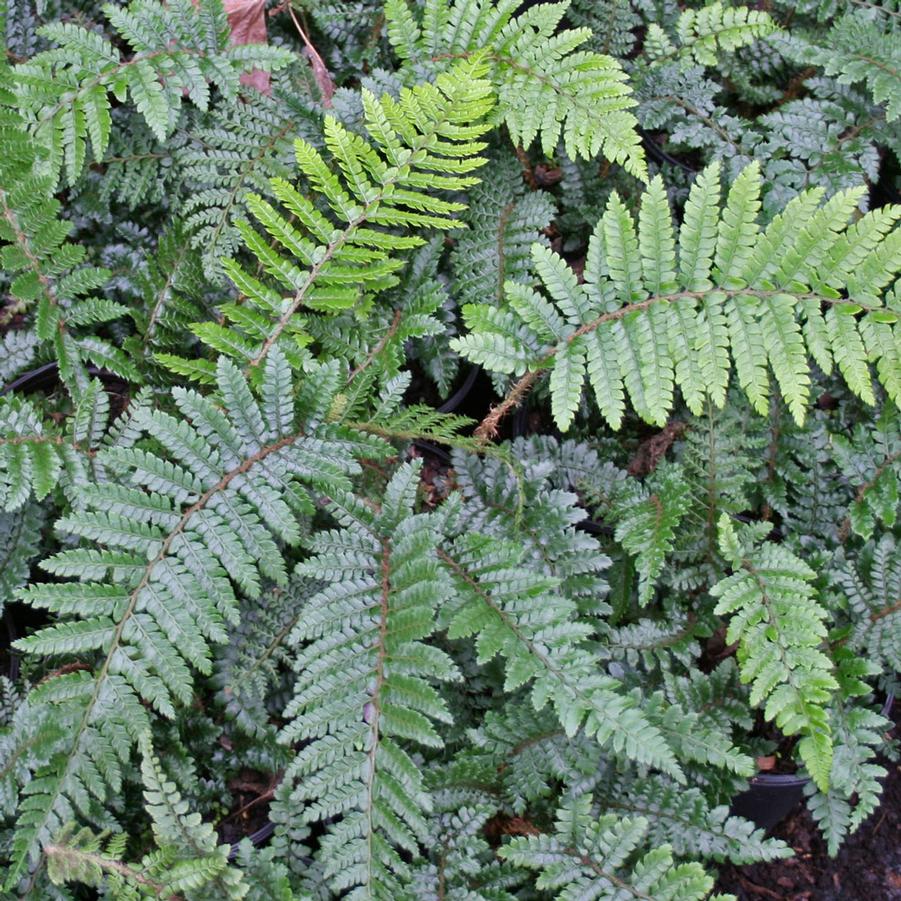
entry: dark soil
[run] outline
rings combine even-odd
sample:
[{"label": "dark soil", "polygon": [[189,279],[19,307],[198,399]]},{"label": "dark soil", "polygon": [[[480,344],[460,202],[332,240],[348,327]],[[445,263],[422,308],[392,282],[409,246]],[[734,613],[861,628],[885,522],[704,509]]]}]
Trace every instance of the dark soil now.
[{"label": "dark soil", "polygon": [[[795,851],[795,858],[764,864],[722,867],[717,891],[733,893],[740,901],[760,901],[765,898],[783,901],[901,901],[901,765],[882,759],[881,764],[887,769],[881,806],[857,832],[849,838],[834,859],[828,856],[825,844],[813,820],[803,806],[772,831],[774,835],[786,841]],[[893,710],[896,737],[901,731],[901,704],[896,700]]]}]

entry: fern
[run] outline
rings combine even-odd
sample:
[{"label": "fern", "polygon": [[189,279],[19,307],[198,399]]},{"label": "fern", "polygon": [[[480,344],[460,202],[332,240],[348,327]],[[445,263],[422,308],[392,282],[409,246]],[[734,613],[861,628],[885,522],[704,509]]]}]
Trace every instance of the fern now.
[{"label": "fern", "polygon": [[285,714],[294,721],[282,732],[283,741],[306,741],[285,776],[294,787],[291,799],[304,805],[303,822],[339,817],[321,844],[325,877],[334,892],[349,891],[348,897],[397,897],[403,894],[406,869],[399,851],[416,856],[427,832],[423,815],[431,806],[424,780],[404,746],[407,742],[435,749],[443,743],[433,723],[449,720],[447,705],[429,682],[459,679],[452,661],[442,651],[423,642],[435,629],[435,601],[447,592],[447,579],[437,562],[438,525],[429,514],[411,515],[419,468],[409,465],[398,470],[386,487],[381,510],[377,514],[349,494],[335,494],[331,509],[345,527],[342,532],[324,531],[313,540],[314,557],[300,566],[301,573],[331,583],[310,599],[305,617],[292,633],[291,642],[298,647],[295,695]]},{"label": "fern", "polygon": [[697,864],[675,864],[670,846],[662,845],[642,856],[632,856],[635,848],[645,837],[649,822],[641,817],[619,819],[615,814],[592,818],[590,795],[583,795],[558,809],[554,833],[550,835],[516,837],[498,851],[502,858],[542,872],[536,882],[536,888],[555,890],[563,896],[586,892],[599,899],[615,899],[625,891],[633,896],[678,901],[707,898],[713,886],[713,879]]},{"label": "fern", "polygon": [[[0,321],[35,307],[35,326],[31,342],[20,338],[18,353],[21,362],[24,346],[36,341],[50,345],[58,361],[61,378],[76,399],[88,386],[87,363],[92,362],[134,382],[141,381],[138,372],[119,348],[96,334],[80,334],[79,327],[100,325],[117,319],[127,311],[122,305],[91,293],[105,286],[110,273],[102,268],[84,265],[87,250],[81,245],[68,241],[73,225],[59,216],[61,204],[52,194],[52,179],[36,173],[41,155],[36,144],[25,135],[20,117],[0,108],[0,128],[8,142],[5,155],[0,161],[0,245],[0,265],[12,278],[9,290],[13,303],[0,317]],[[5,336],[4,345],[8,345],[10,338]]]},{"label": "fern", "polygon": [[885,533],[877,542],[866,546],[857,563],[845,560],[835,573],[834,584],[850,609],[851,619],[849,646],[885,672],[901,672],[901,554],[891,533]]},{"label": "fern", "polygon": [[872,536],[879,522],[890,528],[896,523],[899,503],[899,480],[901,476],[901,420],[896,405],[887,405],[871,428],[859,423],[850,435],[830,434],[832,456],[854,492],[844,527],[867,539]]},{"label": "fern", "polygon": [[886,30],[880,23],[867,19],[857,11],[841,17],[825,36],[824,46],[813,48],[808,57],[823,66],[826,74],[836,76],[841,83],[865,82],[876,103],[885,104],[887,121],[892,122],[901,114],[901,56],[898,49],[897,33],[893,30]]},{"label": "fern", "polygon": [[885,728],[890,728],[890,722],[883,716],[865,708],[837,705],[832,712],[831,723],[835,740],[835,748],[830,775],[830,786],[827,792],[815,791],[812,784],[807,790],[809,810],[826,837],[829,854],[834,857],[844,839],[860,827],[878,806],[882,792],[881,780],[887,775],[886,769],[874,761],[876,750],[882,743]]},{"label": "fern", "polygon": [[0,512],[0,594],[0,614],[2,614],[5,606],[13,597],[14,592],[27,582],[32,560],[38,556],[42,529],[46,515],[38,504],[30,503],[13,512]]},{"label": "fern", "polygon": [[[275,250],[248,224],[240,227],[244,242],[259,259],[261,268],[278,281],[279,289],[263,283],[233,259],[225,262],[225,271],[247,300],[241,304],[227,304],[221,309],[231,328],[208,322],[195,326],[195,333],[215,351],[239,359],[250,372],[258,368],[275,344],[297,365],[303,357],[300,349],[306,342],[301,311],[335,312],[352,308],[364,314],[369,297],[398,283],[396,273],[403,261],[394,254],[423,244],[421,236],[393,234],[391,227],[448,229],[458,225],[453,215],[464,208],[461,204],[428,196],[427,189],[459,190],[475,183],[469,173],[485,161],[475,155],[484,145],[476,140],[488,128],[480,121],[492,106],[488,83],[480,79],[482,63],[463,63],[436,81],[402,93],[399,100],[362,94],[370,143],[327,116],[325,127],[326,144],[338,168],[336,173],[317,150],[300,139],[295,146],[298,167],[328,202],[335,223],[286,181],[272,182],[272,190],[302,230],[261,197],[248,196],[247,207],[276,244]],[[167,356],[162,358],[174,371],[210,379],[210,366],[202,361],[184,361]],[[280,293],[286,289],[293,294],[285,300]]]},{"label": "fern", "polygon": [[636,556],[636,565],[640,579],[638,600],[641,605],[647,604],[652,598],[655,583],[661,572],[667,554],[671,548],[676,530],[687,509],[687,488],[678,469],[658,470],[648,485],[647,495],[641,494],[630,498],[619,504],[615,537],[623,546],[625,550]]},{"label": "fern", "polygon": [[51,152],[43,167],[53,183],[62,168],[70,185],[77,180],[86,162],[88,142],[95,161],[102,161],[111,131],[111,95],[121,102],[130,99],[158,140],[163,142],[171,132],[185,95],[202,110],[209,106],[211,84],[229,98],[237,95],[241,71],[254,67],[269,70],[284,67],[291,59],[288,53],[266,46],[227,47],[228,24],[220,0],[202,0],[199,8],[187,0],[164,4],[151,0],[135,0],[127,9],[109,4],[103,9],[111,24],[134,53],[126,60],[116,46],[101,35],[69,22],[42,26],[40,35],[59,46],[36,54],[13,69],[15,99],[33,134]]},{"label": "fern", "polygon": [[[54,710],[53,719],[68,730],[64,750],[47,755],[25,793],[8,884],[11,888],[55,832],[79,809],[85,812],[121,783],[123,764],[131,744],[149,727],[150,710],[169,718],[193,697],[191,667],[210,672],[211,644],[227,640],[224,625],[238,613],[234,586],[251,597],[259,594],[261,575],[283,584],[288,575],[276,539],[291,544],[299,539],[297,515],[310,509],[311,501],[301,482],[334,489],[347,485],[347,475],[357,469],[352,457],[361,442],[347,434],[316,425],[329,401],[321,395],[331,376],[327,367],[314,375],[296,407],[289,392],[291,381],[285,358],[276,352],[267,360],[259,403],[232,363],[220,362],[217,383],[225,404],[225,412],[196,392],[175,389],[176,404],[193,425],[158,411],[139,411],[137,426],[164,449],[162,456],[138,446],[105,449],[103,461],[127,475],[122,482],[86,485],[79,493],[80,509],[57,522],[57,529],[101,546],[66,549],[42,563],[49,573],[80,578],[80,582],[34,583],[19,594],[22,601],[61,614],[63,620],[19,641],[18,648],[31,654],[88,656],[97,660],[96,669],[63,674],[36,688],[34,703]],[[298,410],[314,427],[309,436],[294,423]],[[378,443],[367,446],[378,455]]]},{"label": "fern", "polygon": [[880,374],[881,349],[863,343],[868,329],[892,328],[897,319],[891,298],[885,307],[877,294],[897,272],[901,232],[890,230],[900,212],[892,207],[870,213],[849,228],[846,224],[860,197],[860,190],[846,191],[819,207],[823,192],[814,190],[799,196],[762,232],[758,225],[760,170],[752,165],[733,183],[725,207],[720,211],[718,166],[706,169],[693,186],[677,245],[662,181],[655,178],[643,199],[638,230],[623,204],[615,194],[593,235],[582,285],[560,257],[537,244],[533,248],[534,265],[551,300],[525,284],[509,283],[505,309],[470,304],[463,310],[471,333],[451,342],[460,354],[495,371],[525,376],[501,406],[498,416],[514,405],[542,371],[550,370],[551,405],[556,423],[564,430],[573,422],[587,374],[601,414],[615,429],[622,421],[626,391],[641,418],[663,426],[673,405],[677,385],[691,411],[699,413],[706,397],[723,406],[733,358],[738,381],[758,413],[768,410],[770,369],[796,421],[803,423],[810,385],[808,355],[829,372],[835,364],[853,391],[871,404],[874,400],[869,362],[873,362],[888,391],[895,381]]},{"label": "fern", "polygon": [[117,897],[124,897],[129,889],[142,894],[165,898],[182,896],[199,899],[212,890],[217,896],[232,899],[243,899],[248,891],[239,871],[228,866],[228,845],[217,845],[214,830],[207,824],[200,825],[196,814],[190,814],[174,783],[168,779],[151,745],[149,735],[140,736],[144,793],[158,849],[147,855],[137,864],[122,863],[126,836],[122,832],[104,841],[104,835],[95,835],[88,828],[75,829],[74,824],[66,825],[46,849],[48,875],[53,884],[75,881],[109,890]]},{"label": "fern", "polygon": [[717,64],[718,52],[730,52],[775,32],[777,27],[768,13],[743,7],[726,7],[717,0],[698,9],[686,9],[680,15],[674,27],[679,47],[674,46],[664,30],[654,22],[648,28],[646,53],[652,65],[670,58],[677,58],[683,66],[695,63],[704,66],[713,66]]},{"label": "fern", "polygon": [[539,4],[517,16],[517,5],[509,0],[455,0],[429,0],[419,20],[404,0],[388,0],[385,6],[389,37],[396,53],[408,65],[445,67],[446,61],[481,53],[491,64],[490,77],[498,96],[498,113],[508,127],[513,143],[528,148],[537,138],[545,155],[552,155],[561,138],[568,156],[593,157],[601,153],[637,177],[646,180],[647,172],[637,133],[635,116],[628,110],[635,104],[619,63],[609,56],[579,49],[590,37],[589,29],[557,29],[570,3]]},{"label": "fern", "polygon": [[554,216],[554,203],[545,191],[526,192],[520,167],[513,159],[492,164],[483,171],[481,183],[470,192],[470,208],[465,217],[468,228],[456,237],[451,262],[455,276],[454,294],[458,304],[480,302],[486,297],[486,286],[493,286],[498,305],[502,302],[504,285],[507,280],[528,278],[532,271],[530,248],[533,243],[547,243],[541,232],[549,226]]},{"label": "fern", "polygon": [[644,817],[649,823],[649,839],[654,845],[669,844],[678,857],[710,856],[717,860],[727,860],[739,864],[761,859],[770,860],[789,857],[792,851],[781,839],[765,837],[764,833],[742,818],[730,815],[726,806],[711,807],[700,790],[676,785],[661,777],[653,777],[648,780],[621,781],[610,787],[611,799],[606,808],[621,814]]},{"label": "fern", "polygon": [[44,500],[61,482],[72,487],[83,484],[93,476],[102,474],[94,459],[95,451],[104,435],[109,411],[109,400],[100,382],[92,380],[87,386],[65,431],[61,432],[42,420],[34,404],[13,396],[0,399],[0,509],[12,512],[24,507],[30,499]]},{"label": "fern", "polygon": [[590,631],[588,624],[574,619],[575,604],[554,592],[554,581],[523,569],[521,553],[511,544],[470,534],[460,537],[445,559],[454,577],[458,599],[447,629],[450,638],[476,637],[478,660],[484,664],[500,654],[506,659],[505,690],[511,691],[531,683],[531,700],[538,711],[550,703],[567,734],[572,735],[580,728],[619,755],[660,768],[679,779],[683,773],[662,732],[646,718],[634,699],[626,696],[617,680],[600,672],[584,643]]},{"label": "fern", "polygon": [[824,791],[828,789],[833,749],[827,706],[838,684],[832,673],[831,661],[818,647],[825,635],[826,612],[817,603],[810,585],[816,575],[802,561],[780,546],[769,543],[754,547],[755,530],[750,527],[738,534],[724,513],[720,521],[721,550],[737,571],[712,588],[711,593],[719,599],[715,613],[733,614],[727,633],[727,642],[740,642],[739,657],[743,681],[751,683],[751,704],[758,705],[765,701],[764,715],[789,735],[801,733],[798,751],[816,785]]},{"label": "fern", "polygon": [[293,173],[293,142],[298,133],[308,140],[313,138],[313,129],[305,126],[302,116],[308,111],[294,109],[291,104],[277,98],[256,95],[251,102],[242,98],[216,108],[202,127],[190,130],[186,145],[177,152],[175,160],[181,174],[193,188],[184,205],[185,226],[193,246],[202,253],[204,269],[207,275],[217,281],[222,281],[221,260],[235,254],[242,245],[238,223],[248,216],[245,200],[251,193],[274,198],[270,179],[290,180]]},{"label": "fern", "polygon": [[896,687],[899,573],[901,231],[894,180],[900,154],[893,4],[775,1],[763,8],[710,1],[298,0],[294,4],[210,0],[0,0],[0,489],[0,606],[11,641],[0,682],[0,888],[3,898],[353,899],[711,898],[708,864],[778,860],[791,849],[729,811],[763,754],[790,755],[809,776],[808,805],[831,853],[877,809],[893,749],[875,698]]}]

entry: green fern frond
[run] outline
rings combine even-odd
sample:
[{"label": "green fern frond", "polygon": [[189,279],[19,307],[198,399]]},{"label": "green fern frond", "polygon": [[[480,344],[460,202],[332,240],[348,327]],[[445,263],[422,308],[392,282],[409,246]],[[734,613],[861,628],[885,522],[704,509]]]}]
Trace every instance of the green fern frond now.
[{"label": "green fern frond", "polygon": [[237,226],[247,215],[246,198],[251,194],[259,194],[271,200],[276,199],[269,179],[291,180],[294,172],[294,139],[299,136],[312,141],[314,132],[310,111],[297,108],[280,98],[256,94],[251,102],[239,97],[228,103],[218,105],[201,127],[192,129],[187,136],[187,144],[176,152],[174,162],[192,190],[183,207],[185,224],[192,246],[202,253],[204,273],[217,283],[223,280],[222,259],[235,255],[241,247],[241,235]]},{"label": "green fern frond", "polygon": [[207,306],[205,296],[208,291],[203,278],[200,253],[192,248],[187,228],[182,222],[176,222],[172,228],[161,234],[154,253],[147,261],[146,269],[136,274],[136,288],[143,302],[141,306],[130,311],[135,324],[137,333],[126,340],[125,349],[137,360],[150,362],[155,354],[161,354],[173,349],[182,349],[189,324],[202,317]]},{"label": "green fern frond", "polygon": [[287,65],[292,57],[287,51],[266,45],[228,47],[228,22],[220,0],[202,0],[197,6],[189,0],[161,3],[156,0],[136,0],[126,7],[107,4],[103,11],[112,26],[133,51],[129,58],[105,36],[76,24],[59,22],[41,27],[40,35],[58,46],[40,53],[13,68],[13,81],[17,104],[34,135],[51,154],[42,165],[52,184],[64,168],[68,184],[75,184],[86,163],[88,142],[95,161],[102,161],[110,139],[112,95],[120,104],[129,98],[158,140],[163,142],[172,132],[185,95],[203,111],[209,106],[211,85],[230,98],[237,96],[241,72],[253,67],[274,71]]},{"label": "green fern frond", "polygon": [[211,645],[228,640],[224,625],[237,617],[236,587],[248,597],[258,596],[263,576],[283,585],[288,578],[279,543],[296,544],[300,537],[297,517],[314,509],[309,489],[347,490],[349,475],[358,471],[354,453],[380,457],[386,450],[382,443],[321,422],[336,380],[334,366],[311,371],[295,402],[288,362],[276,351],[267,360],[257,400],[234,364],[221,360],[217,375],[222,407],[194,391],[176,388],[172,394],[182,418],[144,407],[136,410],[137,445],[106,447],[100,455],[104,464],[121,475],[116,482],[88,484],[79,490],[77,507],[55,524],[60,531],[90,543],[61,551],[41,564],[47,572],[80,581],[34,582],[18,594],[21,601],[57,614],[59,620],[16,643],[25,653],[56,656],[72,655],[96,661],[96,668],[59,675],[36,688],[33,703],[53,712],[51,722],[65,725],[64,748],[38,762],[37,777],[26,786],[8,883],[11,887],[61,826],[94,803],[119,785],[130,747],[149,726],[151,711],[170,717],[193,697],[192,668],[210,673]]},{"label": "green fern frond", "polygon": [[591,796],[586,794],[567,802],[558,810],[554,833],[516,837],[497,851],[503,859],[540,872],[536,884],[537,889],[555,891],[562,897],[585,895],[604,901],[613,901],[623,896],[624,891],[632,896],[679,901],[698,901],[709,896],[714,881],[698,863],[676,863],[670,846],[662,845],[643,854],[637,849],[645,843],[649,825],[644,817],[622,818],[609,814],[596,818],[592,816]]},{"label": "green fern frond", "polygon": [[240,361],[248,371],[256,371],[276,344],[295,365],[300,365],[309,336],[304,331],[303,313],[354,311],[363,320],[371,297],[397,284],[403,261],[398,252],[421,246],[425,240],[410,229],[454,229],[464,205],[434,197],[431,191],[460,191],[477,181],[469,174],[485,162],[477,153],[486,146],[478,139],[489,127],[482,121],[493,104],[483,62],[462,62],[434,82],[403,90],[397,101],[386,94],[380,99],[364,89],[362,99],[367,140],[327,115],[323,129],[330,160],[302,139],[294,143],[298,168],[330,208],[327,215],[287,181],[278,179],[269,183],[284,212],[257,195],[248,195],[245,204],[267,237],[245,222],[238,226],[247,247],[277,286],[260,280],[235,260],[227,260],[223,268],[245,299],[241,304],[225,304],[222,309],[227,325],[205,322],[194,326],[195,333],[216,352]]},{"label": "green fern frond", "polygon": [[756,706],[766,702],[763,713],[788,735],[802,734],[797,750],[816,784],[823,791],[828,789],[833,750],[827,705],[838,686],[829,657],[819,648],[826,634],[827,612],[818,604],[811,583],[816,575],[805,563],[781,545],[770,543],[757,544],[766,532],[748,527],[738,534],[726,513],[719,519],[721,553],[731,562],[735,572],[711,588],[711,594],[718,599],[716,614],[731,614],[726,641],[739,643],[739,660],[743,681],[751,684],[751,703]]},{"label": "green fern frond", "polygon": [[781,859],[791,856],[793,850],[781,839],[766,837],[764,831],[738,816],[730,815],[726,806],[712,807],[699,789],[675,785],[664,777],[653,775],[648,778],[634,779],[611,778],[605,788],[609,796],[605,809],[630,816],[642,816],[650,823],[649,838],[654,845],[667,843],[678,857],[708,857],[741,865],[752,861]]},{"label": "green fern frond", "polygon": [[96,834],[87,827],[78,828],[74,823],[66,824],[45,849],[48,875],[54,885],[75,882],[106,889],[116,898],[143,897],[201,899],[212,891],[218,897],[237,900],[245,897],[248,890],[240,870],[228,866],[229,845],[217,845],[215,830],[195,813],[190,813],[176,786],[165,774],[154,752],[148,734],[140,736],[142,759],[141,769],[147,811],[151,819],[157,848],[136,864],[122,861],[127,837],[123,832],[111,835]]},{"label": "green fern frond", "polygon": [[0,382],[7,382],[24,370],[34,361],[38,348],[39,340],[33,329],[27,329],[21,330],[9,329],[0,340]]},{"label": "green fern frond", "polygon": [[545,155],[552,155],[561,139],[568,156],[591,158],[601,153],[641,180],[648,177],[635,117],[629,110],[636,105],[619,62],[609,56],[580,48],[592,37],[589,28],[559,29],[570,3],[539,3],[517,16],[517,5],[509,0],[428,0],[419,18],[404,0],[387,0],[385,11],[391,43],[405,65],[443,71],[451,60],[480,53],[491,64],[490,77],[498,98],[498,116],[506,123],[514,144],[528,148],[537,138]]},{"label": "green fern frond", "polygon": [[630,502],[621,504],[617,518],[615,537],[627,551],[635,556],[639,579],[638,601],[640,605],[646,605],[652,598],[656,582],[663,568],[667,554],[671,551],[677,528],[688,509],[688,488],[679,467],[666,467],[656,471],[647,486],[647,491],[640,497],[633,497]]},{"label": "green fern frond", "polygon": [[109,411],[109,399],[100,381],[92,380],[87,385],[65,430],[58,430],[51,421],[45,422],[33,403],[13,395],[0,398],[0,509],[11,513],[21,508],[32,498],[42,501],[62,482],[69,490],[84,484],[99,473],[95,453],[105,432]]},{"label": "green fern frond", "polygon": [[504,285],[507,280],[527,280],[532,274],[531,244],[538,242],[546,245],[547,241],[541,233],[554,219],[555,205],[548,192],[526,190],[520,164],[513,158],[505,158],[489,165],[482,173],[482,182],[470,192],[469,210],[464,217],[468,228],[456,237],[451,262],[454,273],[454,294],[457,304],[483,302],[491,285],[498,306],[502,303]]},{"label": "green fern frond", "polygon": [[841,473],[842,477],[854,492],[848,511],[847,521],[842,525],[843,532],[850,530],[868,540],[880,522],[890,529],[896,523],[901,502],[901,415],[896,404],[886,404],[877,420],[871,426],[861,423],[856,425],[850,434],[835,433],[828,436],[831,454]]},{"label": "green fern frond", "polygon": [[[656,177],[643,197],[638,227],[615,193],[589,244],[583,285],[560,257],[540,245],[533,245],[534,264],[550,300],[527,285],[508,283],[506,309],[467,304],[463,312],[471,333],[450,342],[463,356],[496,372],[525,375],[522,384],[510,394],[509,406],[540,373],[550,370],[551,406],[557,426],[565,430],[573,421],[587,374],[601,413],[614,428],[621,424],[626,391],[637,413],[649,422],[663,426],[673,406],[676,385],[693,413],[700,413],[706,397],[722,407],[734,359],[737,380],[758,413],[768,412],[770,370],[796,422],[803,423],[810,392],[809,356],[828,371],[834,361],[850,388],[866,402],[874,403],[870,364],[888,392],[897,388],[891,365],[898,312],[893,294],[884,303],[881,294],[901,267],[901,230],[894,228],[901,207],[883,207],[848,225],[863,189],[840,192],[821,206],[822,190],[801,193],[762,231],[758,223],[760,172],[756,164],[745,169],[732,186],[720,212],[718,165],[709,168],[696,180],[689,197],[685,220],[676,241],[662,181]],[[881,339],[868,338],[877,329]]]},{"label": "green fern frond", "polygon": [[841,84],[864,82],[877,104],[885,104],[887,121],[892,122],[901,115],[901,54],[897,33],[893,28],[888,30],[877,20],[868,19],[857,9],[839,19],[826,35],[822,46],[814,46],[809,54],[810,60],[823,66],[827,75],[836,76]]},{"label": "green fern frond", "polygon": [[[12,303],[0,316],[0,323],[21,312],[35,313],[33,339],[11,342],[19,360],[26,347],[39,343],[49,345],[58,361],[60,376],[74,398],[78,398],[88,385],[87,365],[91,362],[135,383],[140,383],[140,375],[123,351],[93,331],[83,332],[83,327],[102,325],[117,319],[127,312],[125,306],[93,293],[105,287],[110,274],[106,269],[84,265],[86,254],[84,246],[67,240],[74,226],[60,216],[61,204],[53,195],[51,178],[35,174],[42,156],[36,139],[30,139],[24,131],[22,118],[2,110],[0,124],[16,141],[15,148],[6,148],[9,155],[0,155],[0,268],[12,278],[9,288]],[[4,348],[12,341],[8,335],[4,339]]]},{"label": "green fern frond", "polygon": [[863,550],[858,561],[845,560],[835,569],[834,585],[850,608],[851,618],[849,646],[884,672],[901,672],[901,552],[892,533],[885,533],[877,542],[868,544]]},{"label": "green fern frond", "polygon": [[19,588],[24,585],[29,576],[31,563],[38,555],[42,529],[45,519],[44,510],[37,503],[28,503],[13,512],[0,511],[0,614]]},{"label": "green fern frond", "polygon": [[576,617],[577,606],[557,592],[557,581],[524,568],[522,550],[511,543],[470,532],[460,536],[442,557],[454,581],[457,597],[447,617],[449,638],[475,637],[477,659],[482,665],[499,655],[506,659],[505,691],[513,691],[530,684],[532,701],[537,711],[550,704],[568,736],[574,735],[580,728],[617,755],[663,769],[678,779],[683,778],[681,769],[663,734],[649,721],[635,701],[623,692],[621,683],[601,671],[585,643],[592,628]]},{"label": "green fern frond", "polygon": [[649,24],[646,42],[646,53],[652,64],[675,58],[684,65],[716,66],[718,59],[718,53],[734,51],[777,31],[778,27],[767,12],[741,6],[735,7],[725,6],[718,0],[696,9],[684,9],[675,22],[675,34],[679,46],[674,46],[665,31],[656,23]]},{"label": "green fern frond", "polygon": [[411,513],[421,467],[409,464],[400,468],[387,485],[380,511],[375,511],[349,493],[333,492],[330,509],[345,529],[319,532],[310,542],[315,556],[300,565],[297,572],[328,583],[310,600],[289,641],[297,648],[295,693],[284,714],[291,721],[280,734],[284,742],[304,741],[286,774],[294,802],[302,805],[303,822],[339,818],[327,827],[320,854],[331,890],[356,898],[403,896],[408,870],[400,853],[417,856],[428,833],[424,816],[432,806],[423,777],[406,747],[440,748],[444,744],[434,724],[450,721],[449,708],[430,682],[460,679],[453,662],[443,651],[424,642],[436,628],[435,610],[450,587],[434,553],[440,537],[433,515]]},{"label": "green fern frond", "polygon": [[882,781],[887,774],[886,768],[873,760],[883,742],[886,729],[891,729],[891,722],[880,714],[858,705],[839,704],[832,710],[831,721],[835,745],[828,791],[817,790],[812,783],[807,791],[809,810],[826,838],[829,854],[834,858],[846,836],[857,831],[878,806],[883,792]]}]

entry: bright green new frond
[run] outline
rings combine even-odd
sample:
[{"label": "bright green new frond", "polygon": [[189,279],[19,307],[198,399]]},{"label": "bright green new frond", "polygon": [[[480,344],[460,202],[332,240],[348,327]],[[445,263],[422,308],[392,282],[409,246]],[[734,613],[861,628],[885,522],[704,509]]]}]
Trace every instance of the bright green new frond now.
[{"label": "bright green new frond", "polygon": [[824,791],[828,788],[833,751],[827,706],[838,685],[832,671],[831,661],[820,648],[826,634],[827,613],[818,603],[811,583],[816,575],[805,563],[781,545],[758,542],[762,530],[748,527],[738,534],[725,513],[720,520],[720,542],[723,555],[732,562],[735,572],[712,587],[711,594],[718,599],[716,614],[731,615],[726,640],[739,643],[739,659],[743,682],[751,683],[751,704],[765,704],[764,714],[788,735],[802,734],[797,750],[816,784]]},{"label": "bright green new frond", "polygon": [[399,253],[425,243],[415,230],[450,229],[460,226],[456,215],[466,207],[437,197],[438,192],[459,191],[476,183],[471,173],[486,161],[476,154],[485,147],[479,139],[488,127],[483,120],[493,104],[489,83],[483,79],[484,63],[462,62],[430,83],[403,90],[397,100],[387,95],[380,98],[363,89],[365,139],[327,115],[324,126],[327,157],[300,138],[295,143],[297,166],[312,188],[329,205],[328,215],[289,182],[279,178],[270,180],[270,190],[280,206],[252,193],[245,198],[247,208],[265,235],[245,222],[237,225],[246,246],[272,281],[263,281],[235,260],[226,260],[223,269],[245,299],[241,303],[222,306],[227,325],[210,322],[199,323],[193,330],[210,348],[241,363],[249,371],[257,370],[276,344],[294,365],[300,365],[310,336],[304,331],[304,312],[337,313],[351,309],[363,322],[372,297],[398,284],[398,270],[404,265]]},{"label": "bright green new frond", "polygon": [[627,896],[651,898],[668,901],[698,901],[707,897],[713,886],[713,880],[698,863],[676,863],[669,845],[661,845],[645,852],[649,823],[644,817],[622,818],[612,814],[593,817],[590,793],[566,802],[558,811],[554,833],[516,837],[499,849],[500,856],[506,860],[540,872],[536,884],[537,889],[555,891],[558,897],[590,896],[601,901],[612,901]]},{"label": "bright green new frond", "polygon": [[545,155],[552,155],[561,139],[568,156],[590,158],[602,154],[635,176],[647,180],[647,170],[634,116],[629,110],[636,104],[619,62],[609,56],[580,48],[592,37],[589,28],[559,29],[570,3],[541,3],[516,16],[517,5],[503,0],[427,0],[419,21],[405,0],[387,0],[388,34],[396,53],[411,68],[423,66],[440,71],[447,68],[448,60],[482,54],[491,66],[490,77],[498,98],[498,115],[508,127],[513,143],[527,148],[537,139]]},{"label": "bright green new frond", "polygon": [[760,174],[756,164],[746,167],[733,184],[721,209],[717,164],[699,175],[689,197],[677,244],[661,179],[653,180],[644,196],[637,224],[615,193],[588,246],[584,284],[578,284],[562,258],[534,244],[535,268],[550,301],[530,287],[516,283],[507,286],[507,308],[468,305],[463,311],[470,333],[450,342],[465,357],[496,372],[520,374],[532,370],[510,394],[511,404],[540,372],[549,371],[553,415],[561,430],[572,424],[587,374],[600,412],[614,428],[622,422],[624,390],[639,416],[662,427],[674,405],[674,385],[679,387],[690,410],[699,415],[708,397],[719,407],[724,403],[733,361],[738,382],[759,414],[768,412],[771,371],[796,422],[803,423],[810,394],[809,357],[826,367],[834,359],[851,390],[868,403],[875,402],[870,368],[894,400],[900,385],[895,372],[898,312],[894,294],[881,295],[901,267],[901,231],[895,227],[901,207],[883,207],[848,225],[862,194],[861,188],[841,192],[821,205],[822,190],[801,193],[763,230],[758,226]]},{"label": "bright green new frond", "polygon": [[327,584],[309,600],[289,642],[297,648],[295,692],[284,714],[289,722],[280,735],[284,742],[303,742],[285,776],[304,823],[329,820],[319,856],[330,888],[355,899],[404,897],[409,871],[400,854],[418,856],[428,834],[425,816],[432,806],[422,774],[410,754],[415,747],[440,748],[444,744],[435,725],[451,721],[447,705],[432,683],[459,679],[454,663],[442,650],[424,642],[436,628],[436,610],[449,592],[449,583],[435,553],[440,536],[433,515],[411,513],[421,467],[406,464],[390,479],[378,512],[349,493],[332,493],[332,512],[344,528],[340,531],[321,531],[311,541],[315,556],[300,565],[299,572]]}]

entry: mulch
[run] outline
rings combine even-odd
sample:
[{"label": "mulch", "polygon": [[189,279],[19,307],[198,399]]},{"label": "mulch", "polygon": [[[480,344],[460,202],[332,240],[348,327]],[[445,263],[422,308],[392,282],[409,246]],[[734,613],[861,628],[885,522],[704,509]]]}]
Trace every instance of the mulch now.
[{"label": "mulch", "polygon": [[[721,868],[717,891],[733,893],[741,901],[901,901],[901,764],[883,759],[881,763],[887,769],[881,806],[842,847],[835,858],[830,858],[815,823],[805,808],[801,808],[773,830],[774,835],[786,841],[796,851],[793,858],[770,863],[741,866],[728,865]],[[901,730],[901,705],[896,701],[893,711],[896,736]]]}]

